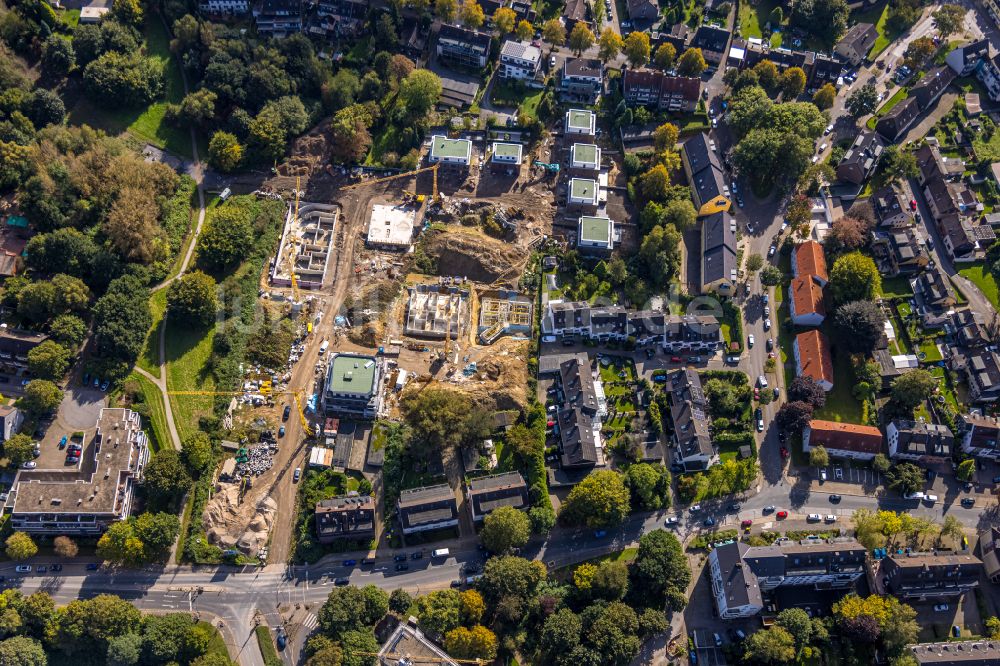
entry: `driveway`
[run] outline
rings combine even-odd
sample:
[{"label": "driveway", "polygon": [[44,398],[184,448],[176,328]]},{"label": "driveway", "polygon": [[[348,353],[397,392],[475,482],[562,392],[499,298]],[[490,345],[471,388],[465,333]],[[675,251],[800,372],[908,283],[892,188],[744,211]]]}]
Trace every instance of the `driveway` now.
[{"label": "driveway", "polygon": [[55,421],[56,426],[69,431],[84,430],[95,428],[101,409],[106,406],[106,394],[97,389],[75,385],[66,390]]}]

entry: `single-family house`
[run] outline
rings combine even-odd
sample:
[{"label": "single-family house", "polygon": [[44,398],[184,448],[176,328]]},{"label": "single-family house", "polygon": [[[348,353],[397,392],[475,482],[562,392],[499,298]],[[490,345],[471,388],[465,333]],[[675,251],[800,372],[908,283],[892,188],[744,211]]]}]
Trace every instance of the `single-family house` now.
[{"label": "single-family house", "polygon": [[578,221],[577,240],[577,247],[584,252],[610,253],[614,247],[614,223],[610,218],[603,216],[581,216]]},{"label": "single-family house", "polygon": [[890,184],[883,187],[873,193],[869,200],[875,215],[879,227],[904,228],[911,226],[911,219],[908,206],[908,202],[900,190]]},{"label": "single-family house", "polygon": [[428,161],[433,164],[439,162],[443,164],[455,165],[468,167],[471,163],[472,142],[467,139],[452,139],[443,135],[433,135],[431,139]]},{"label": "single-family house", "polygon": [[691,40],[690,47],[700,49],[704,58],[710,69],[718,68],[724,61],[728,50],[731,37],[731,32],[727,29],[711,25],[706,23],[697,28]]},{"label": "single-family house", "polygon": [[596,116],[592,111],[580,109],[570,109],[565,113],[564,132],[567,135],[594,137],[596,134]]},{"label": "single-family house", "polygon": [[875,26],[870,23],[857,23],[851,27],[834,47],[834,52],[852,65],[857,67],[865,60],[878,38],[879,34]]},{"label": "single-family house", "polygon": [[600,171],[601,163],[601,150],[596,144],[582,143],[574,143],[570,150],[570,168],[574,175],[584,176],[594,178],[596,173]]}]

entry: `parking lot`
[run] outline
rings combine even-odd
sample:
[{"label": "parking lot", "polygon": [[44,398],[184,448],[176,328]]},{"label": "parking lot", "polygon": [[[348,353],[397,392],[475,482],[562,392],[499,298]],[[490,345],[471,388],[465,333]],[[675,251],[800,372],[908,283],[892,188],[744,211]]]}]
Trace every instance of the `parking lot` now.
[{"label": "parking lot", "polygon": [[884,476],[875,470],[864,468],[857,468],[850,466],[836,465],[832,465],[821,469],[817,473],[822,480],[821,472],[826,471],[826,481],[834,481],[844,483],[855,483],[864,486],[869,486],[882,485],[884,482]]},{"label": "parking lot", "polygon": [[[694,636],[695,650],[697,653],[698,664],[702,664],[706,666],[722,666],[728,663],[721,648],[716,646],[713,632],[709,630],[694,630],[690,633]],[[720,632],[719,637],[726,640]]]}]

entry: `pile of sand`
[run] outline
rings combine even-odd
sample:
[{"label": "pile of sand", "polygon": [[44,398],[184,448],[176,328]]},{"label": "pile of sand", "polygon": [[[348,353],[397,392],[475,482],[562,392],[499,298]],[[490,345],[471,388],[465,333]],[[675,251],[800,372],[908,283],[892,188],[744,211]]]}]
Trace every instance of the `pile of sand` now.
[{"label": "pile of sand", "polygon": [[524,262],[528,251],[510,243],[493,238],[480,233],[471,233],[452,228],[447,232],[433,231],[426,233],[422,245],[423,251],[437,260],[438,275],[464,277],[474,281],[488,284],[509,273]]},{"label": "pile of sand", "polygon": [[264,497],[254,506],[248,502],[239,504],[239,484],[225,484],[222,489],[208,502],[202,517],[203,527],[210,543],[224,549],[237,549],[247,555],[255,555],[261,547],[265,545],[277,510],[277,502],[269,497]]}]

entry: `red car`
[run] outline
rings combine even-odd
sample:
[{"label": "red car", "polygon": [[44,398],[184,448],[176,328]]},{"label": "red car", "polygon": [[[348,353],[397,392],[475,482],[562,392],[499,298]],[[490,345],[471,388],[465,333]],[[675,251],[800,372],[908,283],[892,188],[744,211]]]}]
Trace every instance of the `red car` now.
[{"label": "red car", "polygon": [[910,207],[914,212],[917,208],[917,203],[915,199],[911,199],[910,203]]},{"label": "red car", "polygon": [[780,511],[776,514],[776,518],[780,520],[787,519],[788,515],[787,511]]},{"label": "red car", "polygon": [[677,356],[672,356],[671,358],[671,362],[674,363],[681,363],[682,361],[681,357]]},{"label": "red car", "polygon": [[741,521],[741,527],[746,528],[752,526],[753,522],[752,520],[748,519]]},{"label": "red car", "polygon": [[754,399],[759,401],[760,397],[759,387],[755,387],[754,390]]}]

